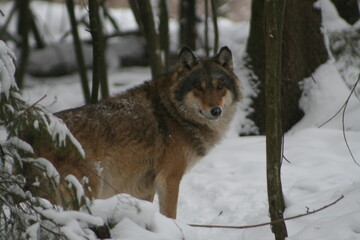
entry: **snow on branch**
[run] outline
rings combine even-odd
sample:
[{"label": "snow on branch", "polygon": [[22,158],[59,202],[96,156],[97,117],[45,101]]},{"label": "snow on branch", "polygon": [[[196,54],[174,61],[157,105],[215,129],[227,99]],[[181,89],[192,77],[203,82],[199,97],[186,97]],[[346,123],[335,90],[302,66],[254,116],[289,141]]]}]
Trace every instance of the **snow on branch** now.
[{"label": "snow on branch", "polygon": [[16,58],[14,53],[8,48],[4,42],[0,40],[0,80],[1,78],[0,85],[0,94],[4,94],[5,97],[9,97],[10,89],[15,88],[13,89],[17,89],[17,87],[14,76],[15,72],[15,64]]},{"label": "snow on branch", "polygon": [[[25,239],[69,239],[74,240],[97,239],[89,227],[103,225],[103,220],[86,212],[76,211],[65,211],[61,208],[51,204],[46,200],[36,196],[26,188],[27,180],[18,170],[25,166],[25,163],[30,164],[40,170],[43,175],[47,177],[49,181],[53,180],[58,184],[60,180],[59,173],[50,161],[44,158],[30,158],[34,151],[33,146],[24,140],[28,136],[35,141],[49,144],[57,150],[61,147],[73,146],[83,158],[85,154],[80,143],[76,140],[62,121],[37,104],[40,100],[29,106],[22,98],[15,80],[15,54],[0,40],[0,131],[1,136],[0,149],[0,238]],[[41,184],[37,178],[33,184]],[[75,183],[75,179],[70,182]]]},{"label": "snow on branch", "polygon": [[[69,140],[72,145],[74,146],[83,159],[85,157],[85,153],[80,144],[70,132],[62,120],[59,119],[40,106],[36,104],[42,100],[45,96],[30,106],[22,99],[14,77],[15,71],[15,54],[8,48],[4,42],[0,40],[0,124],[5,126],[9,136],[17,136],[21,130],[33,131],[33,132],[45,130],[50,136],[52,141],[58,146],[66,146],[66,140]],[[44,126],[43,129],[38,126]]]}]

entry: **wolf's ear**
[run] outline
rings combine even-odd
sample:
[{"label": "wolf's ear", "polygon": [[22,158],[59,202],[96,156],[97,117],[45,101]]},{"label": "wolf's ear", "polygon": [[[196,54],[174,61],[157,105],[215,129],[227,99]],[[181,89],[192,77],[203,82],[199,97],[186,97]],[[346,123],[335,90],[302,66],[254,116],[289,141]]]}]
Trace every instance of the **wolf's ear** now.
[{"label": "wolf's ear", "polygon": [[227,46],[225,46],[221,48],[219,52],[215,57],[215,61],[225,68],[230,69],[228,70],[233,70],[233,67],[232,54],[230,50]]},{"label": "wolf's ear", "polygon": [[178,66],[180,67],[184,67],[190,69],[197,63],[197,59],[195,55],[193,53],[190,48],[186,47],[183,47],[180,52],[178,58]]}]

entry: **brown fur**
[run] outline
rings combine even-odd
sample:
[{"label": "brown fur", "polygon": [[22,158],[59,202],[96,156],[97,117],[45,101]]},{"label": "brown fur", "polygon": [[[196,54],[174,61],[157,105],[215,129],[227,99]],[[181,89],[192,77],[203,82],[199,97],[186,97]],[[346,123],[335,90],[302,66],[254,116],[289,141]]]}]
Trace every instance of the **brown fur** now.
[{"label": "brown fur", "polygon": [[[223,138],[236,109],[236,104],[241,97],[237,79],[232,70],[231,52],[227,48],[223,48],[217,56],[209,59],[197,59],[189,49],[185,49],[180,53],[177,71],[163,76],[93,105],[89,105],[57,113],[56,116],[62,119],[73,134],[81,144],[86,154],[85,161],[74,156],[64,158],[42,151],[53,163],[63,177],[71,173],[80,180],[84,175],[88,177],[93,196],[97,198],[106,198],[118,193],[127,193],[144,200],[152,201],[156,192],[159,196],[161,213],[172,218],[176,218],[176,212],[180,181],[185,172],[201,158],[207,154],[211,148]],[[191,81],[191,74],[198,71],[200,75],[200,86],[190,86],[188,90],[184,90],[184,81]],[[222,108],[222,115],[214,120],[209,112],[216,107]],[[224,83],[220,78],[226,78]]]}]

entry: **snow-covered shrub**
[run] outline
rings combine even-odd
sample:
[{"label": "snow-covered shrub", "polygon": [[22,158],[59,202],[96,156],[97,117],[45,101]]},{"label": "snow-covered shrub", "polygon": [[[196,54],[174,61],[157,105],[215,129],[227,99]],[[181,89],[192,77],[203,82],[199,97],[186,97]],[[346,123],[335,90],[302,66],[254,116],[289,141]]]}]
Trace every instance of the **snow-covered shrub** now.
[{"label": "snow-covered shrub", "polygon": [[[51,162],[44,158],[35,157],[33,147],[22,139],[30,139],[34,147],[44,146],[52,148],[56,151],[67,152],[74,149],[80,156],[84,157],[84,152],[78,142],[71,134],[62,121],[38,106],[34,105],[29,106],[22,100],[14,79],[15,67],[15,57],[12,51],[8,49],[4,42],[0,41],[0,163],[0,239],[96,239],[94,233],[89,230],[89,226],[98,226],[103,225],[103,219],[95,217],[85,212],[75,211],[65,211],[46,200],[38,197],[39,193],[44,189],[42,180],[44,179],[56,185],[60,180],[59,174]],[[42,179],[31,183],[31,187],[36,188],[40,191],[34,193],[28,190],[29,181],[22,174],[22,170],[31,166],[31,172],[35,169],[42,175]],[[75,180],[69,177],[68,181],[76,189],[80,188]],[[75,200],[82,199],[79,195]]]},{"label": "snow-covered shrub", "polygon": [[[349,89],[352,89],[354,85],[358,79],[359,73],[360,63],[359,59],[360,55],[360,23],[353,26],[344,29],[328,30],[329,43],[329,47],[335,61],[334,62],[337,69],[341,75]],[[360,87],[357,87],[356,94],[360,94]]]}]

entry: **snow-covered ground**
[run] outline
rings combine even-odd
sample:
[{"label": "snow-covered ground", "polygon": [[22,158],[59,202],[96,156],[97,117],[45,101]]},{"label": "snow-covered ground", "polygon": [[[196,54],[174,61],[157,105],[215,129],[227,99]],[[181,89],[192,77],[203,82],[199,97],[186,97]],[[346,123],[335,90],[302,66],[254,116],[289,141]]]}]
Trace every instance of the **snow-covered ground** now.
[{"label": "snow-covered ground", "polygon": [[[244,119],[248,99],[246,98],[228,135],[220,145],[194,167],[181,181],[177,221],[168,219],[158,213],[158,202],[150,203],[133,199],[127,196],[119,195],[107,200],[98,200],[94,202],[93,213],[116,224],[111,233],[113,239],[186,239],[263,240],[274,239],[269,226],[250,229],[193,228],[187,224],[205,224],[237,226],[257,224],[269,221],[266,187],[265,136],[238,137],[237,132]],[[290,217],[318,209],[344,196],[338,203],[319,212],[286,222],[290,240],[350,240],[360,239],[360,167],[354,163],[345,143],[342,122],[342,112],[321,128],[319,126],[334,115],[343,105],[350,93],[350,89],[346,86],[331,59],[325,64],[319,67],[313,75],[316,83],[310,78],[303,81],[304,93],[300,103],[305,112],[305,117],[284,136],[284,154],[287,160],[283,162],[282,171],[283,190],[286,204],[285,217]],[[46,78],[37,79],[28,76],[25,83],[26,87],[23,91],[23,96],[31,105],[46,94],[47,98],[40,102],[52,112],[81,105],[83,102],[78,75],[73,75],[50,79]],[[247,37],[249,24],[246,22],[234,23],[222,18],[219,23],[221,45],[228,45],[233,52],[235,63],[240,63]],[[360,101],[353,95],[349,101],[345,114],[345,135],[354,157],[360,164]],[[135,67],[110,70],[109,79],[112,94],[150,78],[150,71],[146,68]],[[331,26],[344,29],[350,27],[342,22],[333,10],[328,0],[320,0],[320,4],[326,11],[324,19],[325,30]],[[251,91],[246,82],[244,68],[236,67],[246,96],[250,95]],[[129,16],[122,22],[132,22],[132,16],[123,9],[121,13],[113,12],[124,17]],[[39,11],[41,4],[36,2]],[[171,31],[177,31],[175,25]]]}]

